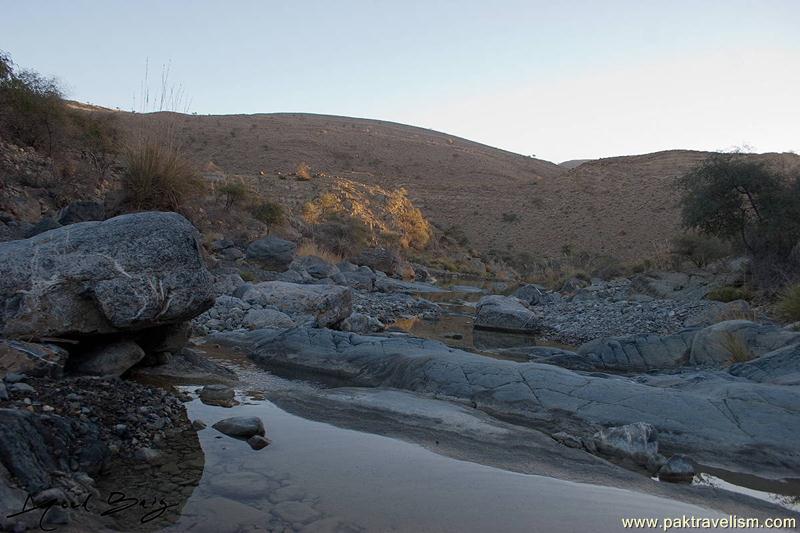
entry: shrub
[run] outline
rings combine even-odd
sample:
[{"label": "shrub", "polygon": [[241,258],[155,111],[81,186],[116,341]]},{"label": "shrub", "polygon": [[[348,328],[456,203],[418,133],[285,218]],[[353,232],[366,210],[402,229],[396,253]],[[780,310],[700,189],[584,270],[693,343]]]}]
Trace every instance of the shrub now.
[{"label": "shrub", "polygon": [[225,197],[225,207],[229,208],[236,204],[241,203],[247,195],[248,191],[246,186],[240,181],[228,181],[217,187],[217,193]]},{"label": "shrub", "polygon": [[58,137],[62,135],[67,119],[67,111],[63,99],[63,94],[59,84],[55,78],[47,78],[33,71],[14,69],[12,61],[7,55],[0,53],[0,126],[5,134],[17,143],[43,150],[49,155],[53,154]]},{"label": "shrub", "polygon": [[781,318],[790,322],[795,322],[800,321],[800,283],[789,286],[790,287],[786,288],[777,305],[777,311]]},{"label": "shrub", "polygon": [[328,216],[325,220],[313,227],[314,240],[334,253],[347,257],[355,254],[369,244],[371,235],[369,227],[359,219],[341,214],[334,214]]},{"label": "shrub", "polygon": [[709,292],[706,296],[707,299],[726,303],[738,300],[742,300],[749,301],[752,297],[751,292],[745,288],[741,287],[735,287],[727,286],[715,289]]},{"label": "shrub", "polygon": [[690,261],[699,268],[703,268],[712,262],[724,258],[730,254],[730,247],[723,241],[716,237],[704,235],[692,234],[684,234],[673,239],[672,244],[672,253],[681,259]]},{"label": "shrub", "polygon": [[753,359],[755,355],[750,349],[746,342],[738,335],[728,331],[723,337],[721,341],[721,345],[729,354],[729,361],[732,363],[739,363],[749,361]]},{"label": "shrub", "polygon": [[296,169],[295,174],[297,178],[303,181],[309,181],[312,177],[310,168],[308,164],[302,162],[297,165]]},{"label": "shrub", "polygon": [[285,215],[282,206],[276,203],[268,201],[263,201],[251,209],[252,216],[257,220],[269,226],[278,225],[283,223]]},{"label": "shrub", "polygon": [[201,183],[193,166],[173,143],[151,139],[127,148],[124,155],[126,166],[122,179],[127,201],[137,209],[157,209],[178,210],[188,196],[197,190]]},{"label": "shrub", "polygon": [[97,114],[93,113],[74,112],[70,114],[72,122],[77,130],[77,135],[80,146],[81,157],[88,161],[97,174],[97,178],[101,180],[106,178],[119,153],[120,143],[120,133],[116,125],[114,116],[108,113]]}]

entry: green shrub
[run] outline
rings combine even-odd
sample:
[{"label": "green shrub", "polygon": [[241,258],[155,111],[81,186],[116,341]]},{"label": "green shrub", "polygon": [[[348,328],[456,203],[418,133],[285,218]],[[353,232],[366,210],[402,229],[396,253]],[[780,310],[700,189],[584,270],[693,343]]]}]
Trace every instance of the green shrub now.
[{"label": "green shrub", "polygon": [[263,201],[251,209],[251,213],[253,217],[268,226],[278,225],[283,223],[285,216],[283,207],[276,203],[268,201]]},{"label": "green shrub", "polygon": [[726,303],[738,300],[742,300],[749,301],[752,297],[752,293],[744,287],[738,287],[724,286],[710,291],[706,296],[707,299]]},{"label": "green shrub", "polygon": [[246,186],[241,181],[227,181],[217,188],[217,193],[225,197],[225,207],[229,208],[236,204],[241,203],[247,195],[248,191]]},{"label": "green shrub", "polygon": [[699,268],[704,267],[714,261],[724,258],[730,254],[730,247],[723,241],[717,237],[694,234],[684,234],[673,239],[672,244],[672,253],[679,257],[680,259],[689,261]]},{"label": "green shrub", "polygon": [[202,184],[193,166],[173,143],[151,139],[127,148],[124,155],[126,166],[122,179],[126,199],[135,209],[156,209],[179,210],[189,195],[197,191]]},{"label": "green shrub", "polygon": [[781,318],[790,322],[795,322],[800,321],[800,283],[789,286],[790,287],[786,288],[777,305],[777,311]]}]

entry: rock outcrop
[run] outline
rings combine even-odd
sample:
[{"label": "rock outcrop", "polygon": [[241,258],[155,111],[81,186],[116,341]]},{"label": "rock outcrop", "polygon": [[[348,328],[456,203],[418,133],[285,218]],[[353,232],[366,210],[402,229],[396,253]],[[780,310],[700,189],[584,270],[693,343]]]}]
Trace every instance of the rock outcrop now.
[{"label": "rock outcrop", "polygon": [[246,258],[260,265],[269,270],[278,271],[284,271],[288,269],[295,257],[297,247],[295,243],[272,236],[267,237],[257,240],[249,244],[246,250]]},{"label": "rock outcrop", "polygon": [[768,353],[751,361],[735,364],[729,368],[730,374],[746,378],[753,381],[783,385],[800,385],[800,342]]},{"label": "rock outcrop", "polygon": [[598,428],[645,422],[657,428],[660,443],[666,450],[689,453],[708,464],[783,476],[800,468],[800,453],[795,443],[800,426],[800,391],[739,380],[681,380],[681,376],[674,376],[681,387],[651,386],[612,376],[582,374],[550,365],[496,360],[450,348],[438,342],[406,337],[396,338],[362,336],[323,329],[298,328],[280,332],[262,330],[243,336],[228,336],[229,341],[241,343],[249,349],[254,360],[269,367],[285,367],[343,378],[355,385],[396,388],[468,400],[484,411],[539,427],[552,434],[560,431],[591,436]]},{"label": "rock outcrop", "polygon": [[755,358],[788,345],[800,342],[800,332],[794,332],[773,325],[761,324],[744,320],[733,320],[715,324],[700,331],[694,336],[689,357],[690,363],[696,365],[717,366],[734,362],[740,357]]},{"label": "rock outcrop", "polygon": [[584,344],[578,348],[577,353],[587,359],[596,369],[626,372],[643,372],[655,369],[665,369],[676,368],[687,364],[692,341],[696,332],[695,330],[688,330],[677,334],[663,336],[655,335],[633,335],[598,339]]},{"label": "rock outcrop", "polygon": [[273,281],[255,284],[244,292],[241,299],[246,303],[263,306],[271,306],[301,322],[303,317],[309,317],[318,327],[327,327],[337,324],[352,314],[352,291],[347,287],[332,285],[303,285],[278,281]]}]

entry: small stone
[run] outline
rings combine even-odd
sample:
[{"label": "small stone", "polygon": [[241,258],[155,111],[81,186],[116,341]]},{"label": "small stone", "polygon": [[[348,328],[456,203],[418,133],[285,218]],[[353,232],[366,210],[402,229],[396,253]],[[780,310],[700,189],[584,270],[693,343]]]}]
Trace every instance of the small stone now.
[{"label": "small stone", "polygon": [[271,440],[263,436],[259,435],[255,435],[247,439],[247,443],[251,446],[251,448],[255,450],[259,450],[264,448],[270,444],[271,444]]},{"label": "small stone", "polygon": [[162,455],[160,451],[150,448],[145,447],[137,450],[134,454],[134,458],[139,461],[145,462],[149,464],[155,464],[161,461]]},{"label": "small stone", "polygon": [[203,421],[199,419],[195,419],[197,420],[192,421],[192,427],[195,431],[199,431],[205,429],[208,425]]},{"label": "small stone", "polygon": [[8,386],[8,390],[14,393],[23,394],[32,394],[37,391],[33,387],[26,383],[16,382]]},{"label": "small stone", "polygon": [[115,433],[119,436],[124,436],[128,433],[128,429],[127,425],[123,424],[118,424],[114,426],[114,428]]},{"label": "small stone", "polygon": [[24,374],[13,372],[8,372],[3,379],[6,383],[11,384],[26,380],[26,376]]},{"label": "small stone", "polygon": [[232,404],[235,394],[234,390],[230,386],[219,384],[211,384],[203,387],[199,394],[201,401],[204,403],[212,405],[220,405],[224,406]]},{"label": "small stone", "polygon": [[55,408],[49,405],[43,405],[42,407],[42,411],[46,413],[49,413],[55,411]]}]

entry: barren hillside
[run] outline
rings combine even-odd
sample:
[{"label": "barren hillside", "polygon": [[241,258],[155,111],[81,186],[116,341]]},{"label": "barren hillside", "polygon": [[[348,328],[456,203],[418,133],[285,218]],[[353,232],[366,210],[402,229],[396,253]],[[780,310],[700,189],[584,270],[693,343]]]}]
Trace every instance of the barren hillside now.
[{"label": "barren hillside", "polygon": [[[476,249],[525,252],[535,257],[557,256],[566,245],[573,250],[606,254],[630,261],[651,256],[664,249],[668,240],[680,230],[675,180],[709,155],[705,152],[679,150],[587,161],[571,169],[553,163],[508,152],[435,131],[383,121],[308,114],[282,114],[203,116],[164,114],[138,115],[117,113],[125,127],[132,128],[144,121],[148,128],[165,121],[172,122],[191,157],[200,165],[217,167],[227,174],[258,175],[264,190],[296,207],[326,191],[333,175],[388,188],[406,187],[410,197],[431,221],[442,229],[461,228]],[[313,174],[323,174],[308,182],[277,179],[277,175],[293,173],[300,163],[308,164]],[[784,167],[800,167],[800,157],[792,154],[766,154],[761,156]]]}]

